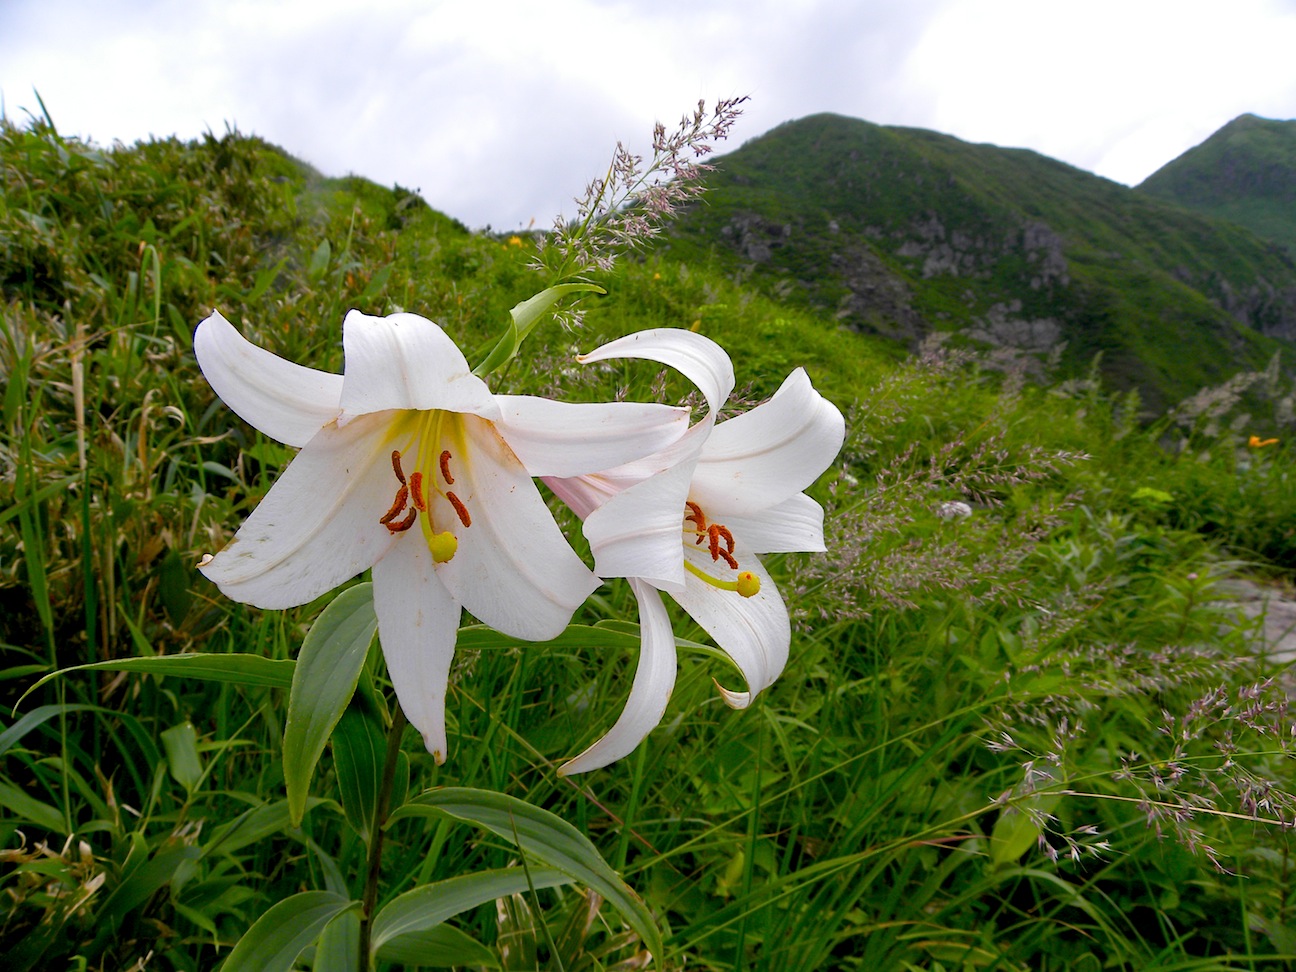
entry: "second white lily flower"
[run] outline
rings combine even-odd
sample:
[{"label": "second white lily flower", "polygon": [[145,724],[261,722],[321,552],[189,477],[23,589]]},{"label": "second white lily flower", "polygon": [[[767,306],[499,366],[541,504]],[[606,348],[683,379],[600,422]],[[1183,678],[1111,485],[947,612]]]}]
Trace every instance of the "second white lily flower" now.
[{"label": "second white lily flower", "polygon": [[815,391],[803,369],[794,370],[770,401],[717,425],[715,416],[735,383],[730,359],[715,342],[686,330],[660,329],[628,335],[580,358],[585,363],[623,357],[651,359],[674,367],[696,384],[708,401],[708,414],[677,441],[648,457],[591,475],[545,478],[545,482],[582,518],[599,577],[628,577],[640,609],[641,651],[632,690],[623,713],[605,737],[559,768],[564,775],[600,768],[631,752],[662,719],[676,676],[675,640],[659,590],[669,593],[737,664],[747,684],[747,691],[720,690],[727,704],[740,709],[779,676],[788,658],[791,630],[786,605],[756,554],[824,550],[822,507],[803,493],[830,465],[844,441],[844,420],[839,410]]}]

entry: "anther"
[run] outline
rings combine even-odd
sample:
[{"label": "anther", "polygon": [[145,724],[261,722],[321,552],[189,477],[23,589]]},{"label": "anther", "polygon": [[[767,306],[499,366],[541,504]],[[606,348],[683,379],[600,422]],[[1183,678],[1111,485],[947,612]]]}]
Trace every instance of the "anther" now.
[{"label": "anther", "polygon": [[409,495],[409,489],[402,476],[402,484],[397,491],[394,502],[388,512],[380,518],[379,522],[386,525],[400,513],[406,507]]},{"label": "anther", "polygon": [[[734,545],[734,539],[730,531],[724,526],[720,524],[712,524],[708,529],[710,544],[709,548],[713,561],[723,558],[731,568],[737,569],[738,563],[733,555]],[[720,544],[723,539],[726,549],[721,549]]]},{"label": "anther", "polygon": [[[692,501],[686,501],[686,506],[691,512],[684,517],[686,522],[693,522],[697,531],[700,533],[706,532],[707,528],[706,518],[700,506],[696,503]],[[700,536],[697,542],[701,542]]]},{"label": "anther", "polygon": [[405,518],[398,523],[393,523],[389,522],[385,524],[391,533],[398,533],[407,531],[413,526],[417,518],[418,512],[415,508],[410,507]]},{"label": "anther", "polygon": [[427,508],[423,488],[423,473],[417,471],[410,474],[409,486],[410,490],[410,494],[414,507],[421,512],[426,512]]},{"label": "anther", "polygon": [[450,450],[443,450],[440,455],[439,460],[440,469],[443,481],[448,485],[452,485],[455,481],[449,469],[449,462],[451,455]]},{"label": "anther", "polygon": [[463,526],[467,528],[471,526],[471,518],[469,512],[466,507],[458,497],[452,492],[448,492],[444,495],[454,508]]},{"label": "anther", "polygon": [[391,459],[394,472],[398,480],[402,485],[406,483],[406,478],[403,472],[401,462],[401,452],[394,450],[391,454]]}]

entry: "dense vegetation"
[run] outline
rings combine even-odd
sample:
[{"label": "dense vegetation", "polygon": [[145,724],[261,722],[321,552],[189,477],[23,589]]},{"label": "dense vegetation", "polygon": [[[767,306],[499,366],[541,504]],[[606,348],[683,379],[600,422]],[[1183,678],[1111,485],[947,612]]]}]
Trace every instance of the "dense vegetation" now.
[{"label": "dense vegetation", "polygon": [[1207,384],[1220,384],[1237,366],[1262,367],[1276,350],[1296,342],[1296,267],[1291,254],[1240,226],[1200,215],[1029,151],[974,145],[935,132],[891,127],[825,114],[786,123],[723,157],[710,181],[716,191],[680,221],[675,249],[692,260],[711,255],[726,272],[741,272],[767,293],[834,317],[852,328],[906,342],[910,348],[931,332],[950,332],[988,347],[1014,349],[1039,362],[1056,358],[1067,375],[1082,375],[1100,353],[1102,375],[1113,388],[1139,388],[1147,405],[1160,410]]},{"label": "dense vegetation", "polygon": [[[798,364],[849,415],[846,451],[816,492],[829,509],[829,554],[773,558],[797,623],[788,671],[745,713],[720,705],[711,680],[734,680],[681,614],[681,672],[664,724],[627,760],[587,776],[562,780],[552,768],[599,736],[620,712],[635,660],[623,634],[636,613],[624,584],[610,582],[575,620],[606,633],[606,643],[461,647],[451,688],[451,760],[437,768],[412,732],[404,742],[410,790],[463,785],[497,790],[558,814],[586,833],[653,911],[666,941],[659,967],[703,969],[1279,969],[1296,957],[1296,925],[1289,896],[1293,726],[1281,665],[1265,657],[1220,584],[1239,571],[1289,581],[1296,566],[1291,386],[1276,369],[1252,371],[1149,422],[1136,394],[1111,394],[1095,375],[1027,383],[1019,366],[930,341],[912,358],[837,325],[804,300],[776,300],[686,256],[680,244],[621,266],[577,333],[541,326],[498,389],[585,398],[687,394],[650,367],[576,368],[570,353],[632,329],[662,325],[699,328],[729,349],[749,401],[764,398]],[[366,796],[341,787],[342,735],[320,765],[303,825],[292,826],[283,793],[284,688],[110,671],[73,671],[23,695],[43,674],[87,662],[203,651],[292,659],[323,603],[279,613],[226,601],[193,567],[226,541],[290,459],[291,451],[252,432],[213,396],[192,358],[192,328],[213,308],[284,358],[338,371],[344,311],[417,311],[442,322],[473,360],[536,282],[526,268],[531,240],[472,235],[407,192],[321,176],[263,142],[237,134],[102,150],[61,137],[47,121],[24,127],[0,127],[0,377],[0,639],[5,651],[0,762],[0,931],[7,969],[212,969],[267,907],[309,887],[357,896],[364,876]],[[470,913],[433,945],[470,968],[644,968],[643,941],[597,896],[540,889]],[[383,858],[384,900],[422,881],[516,862],[514,842],[432,817],[393,822]],[[387,679],[373,644],[348,726],[383,724]],[[323,945],[295,967],[332,968]],[[1277,444],[1248,446],[1254,430],[1276,431]],[[1265,410],[1243,415],[1242,392]],[[422,952],[391,957],[412,968]]]}]

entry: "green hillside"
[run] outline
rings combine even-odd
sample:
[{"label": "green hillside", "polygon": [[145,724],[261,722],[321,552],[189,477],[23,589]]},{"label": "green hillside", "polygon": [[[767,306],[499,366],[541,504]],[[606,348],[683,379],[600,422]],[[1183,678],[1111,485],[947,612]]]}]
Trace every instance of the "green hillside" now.
[{"label": "green hillside", "polygon": [[1296,255],[1296,120],[1270,120],[1246,113],[1225,125],[1210,137],[1153,173],[1137,189],[1157,198],[1245,226],[1260,236],[1282,244]]},{"label": "green hillside", "polygon": [[1287,254],[1240,227],[1201,217],[1032,152],[969,144],[934,132],[890,127],[824,114],[785,124],[718,160],[707,199],[681,220],[673,246],[683,255],[713,254],[720,267],[787,300],[826,311],[851,328],[912,343],[930,331],[952,331],[991,345],[1020,349],[1039,359],[1058,353],[1070,373],[1079,373],[1101,352],[1103,371],[1117,388],[1138,388],[1153,403],[1173,401],[1242,367],[1257,366],[1296,337],[1296,266]]}]

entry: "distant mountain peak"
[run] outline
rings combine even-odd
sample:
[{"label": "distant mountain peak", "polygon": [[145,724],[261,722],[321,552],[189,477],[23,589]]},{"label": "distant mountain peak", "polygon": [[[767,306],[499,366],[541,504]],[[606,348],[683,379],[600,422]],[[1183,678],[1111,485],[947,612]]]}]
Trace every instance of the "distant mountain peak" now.
[{"label": "distant mountain peak", "polygon": [[1193,147],[1148,177],[1137,189],[1164,200],[1244,225],[1259,235],[1285,245],[1296,254],[1296,120],[1276,120],[1245,113],[1226,124],[1199,145]]}]

